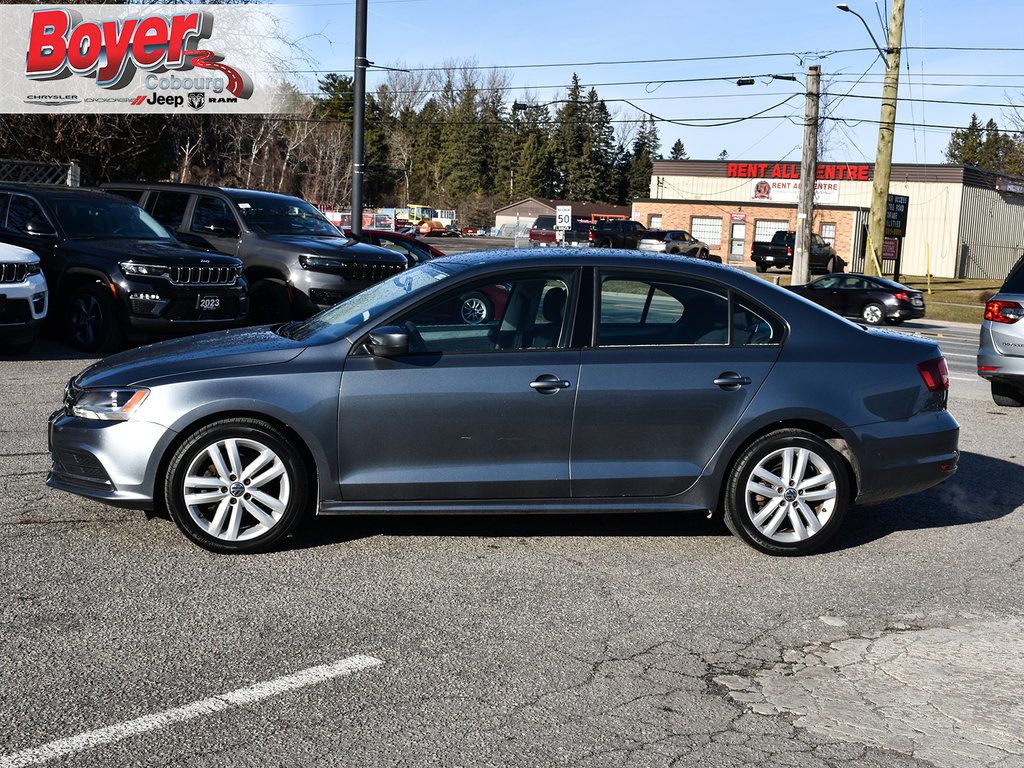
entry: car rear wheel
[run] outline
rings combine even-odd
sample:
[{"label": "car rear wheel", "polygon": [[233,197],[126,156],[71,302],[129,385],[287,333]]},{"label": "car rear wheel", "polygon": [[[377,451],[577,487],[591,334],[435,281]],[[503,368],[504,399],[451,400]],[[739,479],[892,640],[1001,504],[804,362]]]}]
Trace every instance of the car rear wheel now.
[{"label": "car rear wheel", "polygon": [[773,555],[804,555],[819,549],[838,529],[846,512],[849,501],[849,475],[845,461],[831,446],[812,434],[796,429],[784,429],[762,436],[742,452],[735,462],[727,479],[724,500],[724,519],[730,531],[759,551]]},{"label": "car rear wheel", "polygon": [[117,320],[113,294],[108,287],[99,283],[91,283],[76,288],[71,294],[67,309],[66,322],[68,336],[75,346],[85,351],[94,352],[102,352],[111,350],[120,342],[121,333]]},{"label": "car rear wheel", "polygon": [[493,318],[494,310],[493,305],[485,294],[478,292],[473,292],[462,297],[458,303],[458,317],[466,324],[475,325],[487,322]]},{"label": "car rear wheel", "polygon": [[870,325],[878,325],[882,323],[885,317],[883,307],[879,304],[875,302],[870,302],[862,308],[861,315],[864,322]]},{"label": "car rear wheel", "polygon": [[186,537],[205,549],[223,553],[243,553],[268,549],[289,534],[305,513],[308,479],[300,453],[289,439],[272,425],[256,419],[238,418],[215,422],[194,432],[177,450],[170,461],[165,479],[164,497],[170,516]]},{"label": "car rear wheel", "polygon": [[1024,391],[1004,382],[996,381],[991,381],[991,395],[993,400],[996,405],[1007,407],[1024,407]]},{"label": "car rear wheel", "polygon": [[767,267],[762,263],[756,263],[755,268],[758,273],[765,273],[767,269]]}]

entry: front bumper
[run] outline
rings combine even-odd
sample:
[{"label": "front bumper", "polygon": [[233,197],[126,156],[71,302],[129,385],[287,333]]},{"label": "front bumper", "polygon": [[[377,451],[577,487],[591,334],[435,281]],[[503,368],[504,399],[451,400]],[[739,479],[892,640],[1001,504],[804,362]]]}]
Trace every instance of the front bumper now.
[{"label": "front bumper", "polygon": [[248,320],[249,306],[246,282],[241,278],[233,285],[177,285],[161,279],[150,280],[124,279],[117,284],[116,295],[129,329],[147,335],[199,333],[244,325]]},{"label": "front bumper", "polygon": [[173,435],[167,428],[150,422],[129,420],[120,422],[83,419],[67,415],[63,408],[50,415],[48,423],[48,448],[51,455],[52,465],[46,481],[48,486],[119,506],[153,510],[158,457]]}]

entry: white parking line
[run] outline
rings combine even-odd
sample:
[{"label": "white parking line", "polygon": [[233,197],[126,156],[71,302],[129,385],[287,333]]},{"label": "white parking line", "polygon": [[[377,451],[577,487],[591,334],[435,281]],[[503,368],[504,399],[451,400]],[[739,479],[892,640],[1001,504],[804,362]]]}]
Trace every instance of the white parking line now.
[{"label": "white parking line", "polygon": [[186,705],[56,741],[34,748],[0,757],[0,768],[19,768],[36,765],[63,756],[184,721],[230,708],[254,703],[267,698],[382,664],[381,660],[365,655],[357,655],[329,664],[310,668],[282,677],[191,703]]}]

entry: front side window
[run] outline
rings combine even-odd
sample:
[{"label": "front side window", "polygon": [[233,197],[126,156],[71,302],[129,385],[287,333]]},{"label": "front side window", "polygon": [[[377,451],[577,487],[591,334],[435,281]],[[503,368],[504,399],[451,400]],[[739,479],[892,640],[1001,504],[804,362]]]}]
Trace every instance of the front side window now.
[{"label": "front side window", "polygon": [[191,230],[199,232],[207,231],[230,230],[237,226],[234,218],[225,201],[216,197],[201,195],[197,199],[193,213],[191,225]]},{"label": "front side window", "polygon": [[570,327],[570,310],[576,277],[575,271],[553,271],[505,274],[485,280],[461,285],[400,317],[393,323],[404,328],[410,336],[409,354],[427,354],[557,348],[566,346]]},{"label": "front side window", "polygon": [[163,190],[155,193],[155,199],[148,208],[154,218],[167,228],[173,231],[178,229],[182,224],[190,195],[186,193]]}]

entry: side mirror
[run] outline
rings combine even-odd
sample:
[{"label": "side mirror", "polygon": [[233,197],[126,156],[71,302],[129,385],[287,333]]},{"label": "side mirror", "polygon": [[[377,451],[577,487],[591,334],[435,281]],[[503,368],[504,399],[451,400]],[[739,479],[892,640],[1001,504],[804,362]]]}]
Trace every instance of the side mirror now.
[{"label": "side mirror", "polygon": [[383,326],[370,332],[367,343],[367,348],[371,355],[385,358],[402,356],[409,353],[409,336],[406,330],[398,326]]}]

